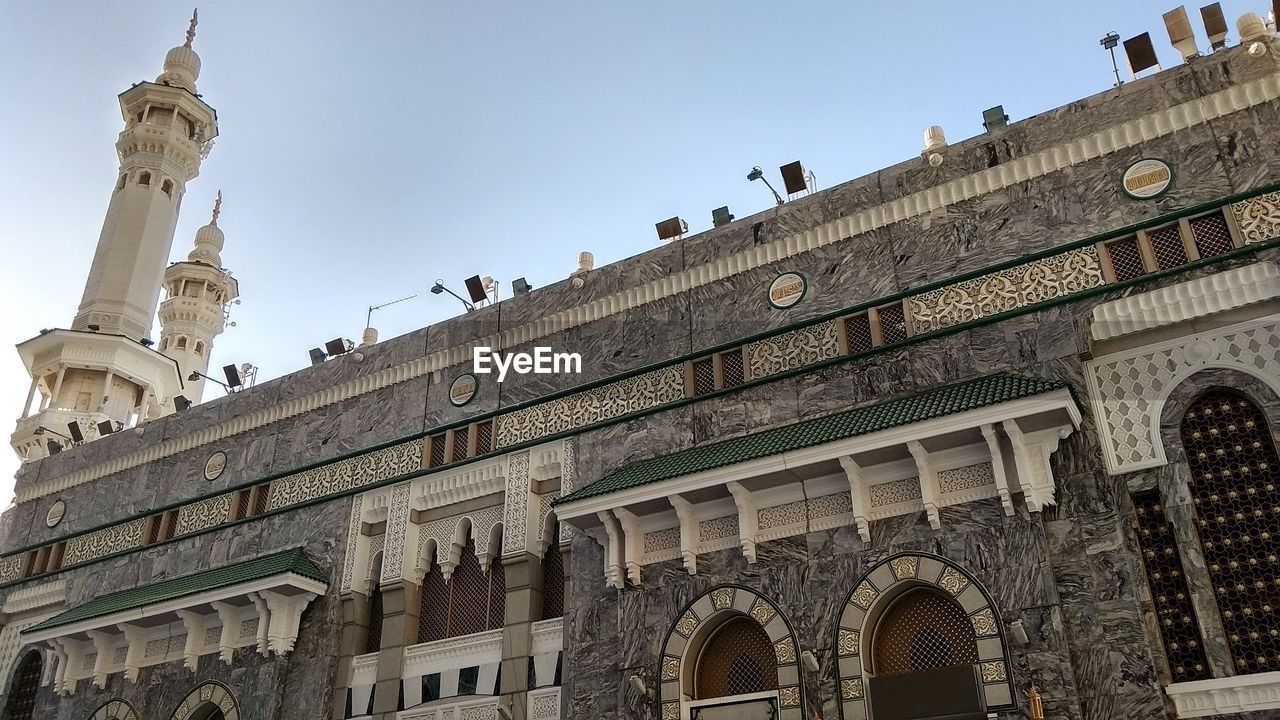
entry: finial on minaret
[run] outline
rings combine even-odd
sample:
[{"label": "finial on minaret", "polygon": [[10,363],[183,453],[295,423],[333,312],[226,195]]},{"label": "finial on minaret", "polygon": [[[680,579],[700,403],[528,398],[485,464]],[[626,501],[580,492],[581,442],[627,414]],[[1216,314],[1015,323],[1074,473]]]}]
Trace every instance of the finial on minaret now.
[{"label": "finial on minaret", "polygon": [[220,189],[217,193],[215,201],[213,206],[211,224],[216,226],[218,218],[220,214],[220,208],[222,201],[222,194]]},{"label": "finial on minaret", "polygon": [[184,43],[184,47],[191,48],[196,34],[196,27],[198,23],[198,8],[193,9],[193,14],[186,35],[186,42]]}]

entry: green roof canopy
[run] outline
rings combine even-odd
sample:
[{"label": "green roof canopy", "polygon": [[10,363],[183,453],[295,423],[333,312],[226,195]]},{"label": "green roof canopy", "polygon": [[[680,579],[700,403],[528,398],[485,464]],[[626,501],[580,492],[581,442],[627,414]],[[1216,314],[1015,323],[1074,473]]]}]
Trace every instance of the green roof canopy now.
[{"label": "green roof canopy", "polygon": [[867,405],[851,410],[690,449],[630,465],[558,500],[557,505],[578,501],[687,475],[949,415],[1049,392],[1064,387],[1063,382],[1005,374],[996,374],[928,390],[908,396]]},{"label": "green roof canopy", "polygon": [[291,573],[326,584],[327,577],[310,559],[300,547],[246,561],[100,596],[26,629],[23,633],[31,633],[115,613],[134,609],[229,586],[282,574]]}]

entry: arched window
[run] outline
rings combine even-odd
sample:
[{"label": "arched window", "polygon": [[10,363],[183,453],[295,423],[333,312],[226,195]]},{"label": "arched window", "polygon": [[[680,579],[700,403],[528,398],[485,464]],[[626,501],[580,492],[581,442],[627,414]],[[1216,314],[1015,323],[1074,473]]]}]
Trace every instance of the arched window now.
[{"label": "arched window", "polygon": [[474,540],[468,540],[467,545],[462,549],[458,564],[446,582],[437,563],[433,563],[423,580],[419,621],[419,643],[478,633],[503,627],[505,620],[505,578],[500,559],[496,556],[490,564],[488,571],[482,568],[476,553]]},{"label": "arched window", "polygon": [[163,181],[161,187],[162,191],[167,195],[171,195],[173,187],[173,182],[167,179]]},{"label": "arched window", "polygon": [[148,172],[144,172],[140,174],[138,183],[139,185],[148,186],[151,184],[151,174]]},{"label": "arched window", "polygon": [[372,565],[372,571],[370,580],[372,588],[369,597],[369,621],[366,642],[365,653],[377,652],[381,649],[383,616],[384,612],[382,594],[380,588],[383,556],[379,552]]},{"label": "arched window", "polygon": [[187,345],[187,338],[184,336],[178,336],[176,343],[176,348],[180,350],[186,349]]},{"label": "arched window", "polygon": [[545,620],[562,617],[564,613],[564,589],[565,583],[563,559],[559,543],[560,524],[555,523],[551,534],[551,538],[542,560],[542,569],[543,583],[541,619]]},{"label": "arched window", "polygon": [[1274,609],[1280,606],[1280,571],[1273,559],[1280,550],[1280,519],[1273,510],[1280,505],[1280,461],[1265,415],[1258,406],[1238,392],[1215,388],[1191,405],[1183,417],[1180,431],[1190,471],[1189,485],[1195,506],[1197,530],[1237,674],[1280,671],[1280,623]]},{"label": "arched window", "polygon": [[698,657],[694,682],[696,700],[747,694],[775,690],[778,686],[777,665],[778,659],[768,634],[755,620],[746,616],[735,616],[715,629],[704,645]]},{"label": "arched window", "polygon": [[116,190],[120,190],[124,188],[127,180],[127,174],[121,174],[119,178],[116,186]]},{"label": "arched window", "polygon": [[203,355],[204,349],[204,345],[202,341],[197,341],[195,344],[194,350],[197,355]]},{"label": "arched window", "polygon": [[21,660],[10,683],[8,699],[3,716],[6,720],[32,720],[43,667],[42,657],[38,651],[30,650]]},{"label": "arched window", "polygon": [[972,623],[960,607],[937,591],[925,587],[906,591],[887,609],[877,625],[874,633],[871,673],[880,677],[920,672],[978,663],[977,646]]}]

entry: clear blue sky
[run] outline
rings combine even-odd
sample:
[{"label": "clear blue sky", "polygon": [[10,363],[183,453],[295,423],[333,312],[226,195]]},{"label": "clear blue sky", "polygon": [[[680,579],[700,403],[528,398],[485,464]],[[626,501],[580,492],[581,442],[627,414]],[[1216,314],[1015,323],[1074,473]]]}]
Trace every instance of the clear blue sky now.
[{"label": "clear blue sky", "polygon": [[[238,325],[217,339],[211,367],[252,361],[266,380],[307,366],[307,350],[339,334],[359,340],[367,306],[418,292],[421,297],[374,314],[384,340],[446,317],[460,309],[452,300],[425,292],[438,276],[461,290],[461,278],[478,273],[506,281],[523,275],[536,287],[567,277],[581,249],[594,252],[598,266],[655,247],[654,222],[679,213],[695,232],[710,227],[710,209],[727,204],[740,218],[771,205],[767,190],[744,175],[758,164],[778,183],[776,167],[799,158],[825,188],[918,155],[925,126],[941,124],[952,142],[981,133],[981,110],[1001,103],[1014,121],[1111,87],[1110,61],[1097,42],[1110,29],[1126,38],[1150,30],[1166,68],[1178,62],[1159,17],[1172,3],[1077,0],[1070,2],[665,2],[204,2],[195,47],[204,61],[198,89],[219,112],[221,134],[199,177],[189,184],[172,256],[184,257],[219,188],[223,190],[224,263],[239,279],[243,302],[232,314]],[[191,7],[175,2],[0,1],[0,344],[10,346],[46,327],[68,326],[78,304],[117,168],[113,143],[122,126],[115,94],[159,74],[165,51],[182,42]],[[0,415],[6,440],[30,382],[14,351],[0,348]],[[17,461],[7,448],[0,452],[0,506],[7,502]],[[1231,32],[1240,13],[1266,13],[1268,2],[1223,1]],[[1206,45],[1195,4],[1188,6],[1203,49]]]}]

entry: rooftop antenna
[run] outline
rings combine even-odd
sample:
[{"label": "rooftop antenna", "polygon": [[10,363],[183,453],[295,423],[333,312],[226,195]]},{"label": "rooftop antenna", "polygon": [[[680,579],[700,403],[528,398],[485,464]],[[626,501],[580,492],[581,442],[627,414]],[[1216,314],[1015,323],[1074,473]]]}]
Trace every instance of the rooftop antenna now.
[{"label": "rooftop antenna", "polygon": [[376,305],[369,305],[366,322],[366,327],[371,327],[371,317],[373,311],[418,297],[417,293],[399,299]]},{"label": "rooftop antenna", "polygon": [[1115,54],[1115,49],[1119,43],[1120,37],[1115,31],[1111,31],[1100,40],[1100,45],[1109,51],[1116,81],[1115,88],[1120,86],[1124,83],[1121,79]]}]

